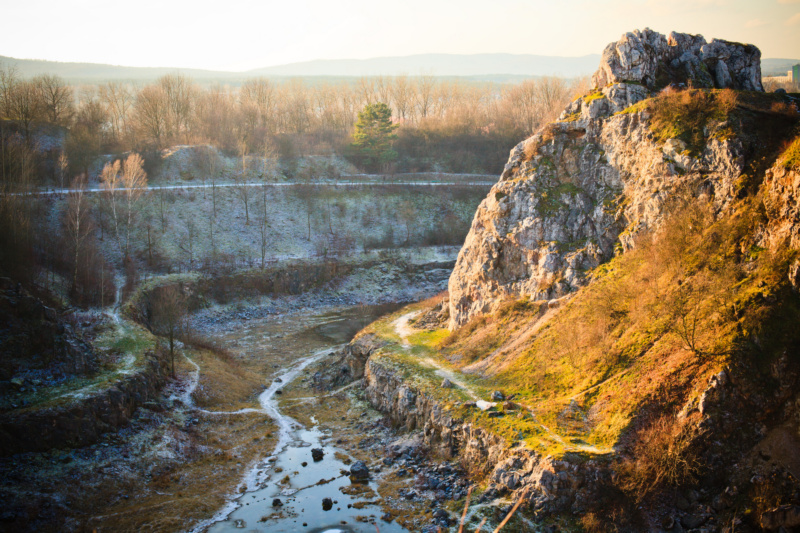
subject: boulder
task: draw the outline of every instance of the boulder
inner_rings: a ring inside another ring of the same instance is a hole
[[[314,462],[318,462],[322,460],[324,455],[324,453],[322,449],[318,448],[312,448],[311,451],[312,458]]]
[[[356,461],[350,468],[350,477],[357,479],[365,479],[369,477],[369,469],[363,461]]]
[[[322,507],[324,511],[328,511],[332,509],[333,503],[332,499],[327,497],[322,499]]]

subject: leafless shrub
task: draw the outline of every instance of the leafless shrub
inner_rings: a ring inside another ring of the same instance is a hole
[[[700,470],[700,460],[693,446],[695,433],[690,423],[679,420],[670,415],[664,415],[657,418],[635,436],[628,457],[622,460],[618,465],[621,489],[638,502],[650,495],[657,489],[669,486],[679,486],[694,481]]]

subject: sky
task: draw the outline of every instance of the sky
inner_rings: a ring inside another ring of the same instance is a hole
[[[316,59],[358,59],[431,53],[507,53],[567,56],[597,54],[627,31],[648,27],[666,34],[673,30],[759,45],[765,58],[800,58],[800,0],[393,0],[192,0],[138,0],[130,2],[115,0],[0,0],[0,55],[25,59],[101,63],[130,66],[173,67],[239,71]]]

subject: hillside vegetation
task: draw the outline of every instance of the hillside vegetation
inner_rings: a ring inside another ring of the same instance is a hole
[[[800,120],[796,106],[784,96],[731,90],[668,88],[615,114],[635,116],[628,124],[645,124],[649,142],[663,150],[672,179],[656,225],[631,217],[612,258],[585,273],[586,284],[553,301],[495,293],[500,302],[461,325],[447,329],[447,296],[405,308],[367,328],[361,335],[375,334],[386,343],[372,355],[372,362],[404,376],[410,386],[438,400],[450,415],[502,436],[510,446],[520,443],[544,455],[571,460],[600,459],[615,474],[594,512],[583,513],[582,526],[591,531],[644,530],[689,486],[714,494],[737,482],[737,496],[718,508],[748,516],[748,526],[759,528],[769,507],[796,501],[796,479],[784,469],[794,464],[790,445],[771,471],[752,458],[757,442],[792,416],[778,413],[797,390],[791,386],[798,366],[800,303],[794,273],[799,258],[794,234],[793,185]],[[703,161],[719,143],[732,143],[743,157],[729,197],[715,178],[692,174],[692,160]],[[524,157],[538,162],[572,141],[559,136],[560,123],[568,127],[581,117],[565,112],[550,138],[541,133],[527,143]],[[569,208],[568,190],[551,210],[539,209],[537,216],[545,219]],[[484,411],[475,407],[474,399],[490,400],[494,390],[509,398]],[[629,207],[632,189],[626,189],[613,203],[620,218]],[[716,469],[744,460],[753,470],[723,474]],[[748,481],[754,472],[775,474],[766,485]],[[483,203],[504,200],[503,180]],[[400,322],[411,315],[411,333],[400,335]],[[788,423],[795,443],[800,442],[796,421]],[[606,97],[589,94],[583,105]],[[449,372],[454,388],[441,385]],[[629,502],[647,502],[637,512]],[[514,183],[531,179],[519,173]],[[616,513],[609,523],[598,518]]]

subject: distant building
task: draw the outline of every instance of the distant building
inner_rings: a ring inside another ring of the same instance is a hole
[[[793,66],[791,71],[787,72],[789,77],[791,82],[796,84],[800,82],[800,64]]]

